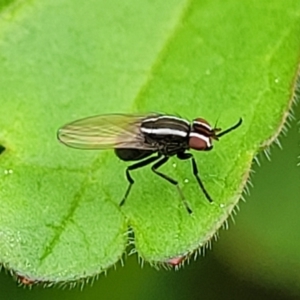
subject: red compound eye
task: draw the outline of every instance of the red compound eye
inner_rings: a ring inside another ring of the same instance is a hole
[[[212,145],[211,146],[211,142],[210,138],[200,134],[193,132],[191,132],[190,135],[189,143],[189,147],[192,149],[201,151],[202,150],[210,150]]]

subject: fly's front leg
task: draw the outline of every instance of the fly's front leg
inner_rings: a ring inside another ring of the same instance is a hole
[[[203,183],[200,178],[197,165],[195,160],[192,154],[190,153],[178,153],[177,157],[182,160],[191,159],[192,163],[192,166],[193,174],[195,177],[202,191],[209,202],[213,202],[212,198],[210,196],[204,186]]]
[[[126,170],[126,177],[129,184],[125,194],[119,205],[119,206],[123,206],[131,190],[131,188],[134,183],[134,181],[129,172],[143,167],[147,165],[152,163],[157,160],[161,157],[160,153],[158,156],[151,157],[145,160],[132,165],[127,167]]]

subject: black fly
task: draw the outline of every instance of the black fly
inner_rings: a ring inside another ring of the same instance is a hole
[[[153,163],[151,169],[154,173],[176,186],[183,202],[189,213],[192,212],[187,203],[177,181],[166,175],[157,170],[168,161],[170,157],[175,155],[181,160],[191,159],[193,173],[200,187],[208,201],[212,203],[212,199],[206,190],[200,178],[196,162],[192,154],[185,152],[191,149],[199,151],[207,151],[213,149],[212,140],[217,140],[222,136],[239,127],[242,122],[242,118],[233,126],[222,132],[220,128],[212,128],[206,120],[202,118],[197,118],[190,122],[184,119],[175,116],[159,114],[138,115],[130,114],[109,114],[90,117],[75,121],[64,126],[58,130],[57,136],[60,141],[70,147],[82,149],[106,149],[113,148],[116,154],[121,160],[128,161],[140,161],[126,168],[126,175],[129,185],[121,202],[120,207],[124,204],[129,194],[134,181],[129,172]],[[156,156],[151,156],[156,153]]]

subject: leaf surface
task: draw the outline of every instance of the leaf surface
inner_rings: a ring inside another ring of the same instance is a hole
[[[191,253],[208,242],[227,218],[238,201],[249,172],[253,156],[274,138],[281,128],[291,104],[293,84],[299,57],[300,4],[293,0],[264,3],[256,1],[184,1],[174,0],[149,2],[136,1],[129,4],[118,0],[80,2],[76,0],[44,1],[35,2],[14,2],[1,7],[0,20],[0,144],[6,148],[0,157],[0,260],[4,265],[29,278],[46,281],[68,281],[97,274],[117,262],[124,252],[128,241],[128,229],[134,231],[134,246],[141,257],[150,262],[162,262]],[[127,164],[117,159],[112,151],[80,151],[61,146],[56,139],[56,131],[62,124],[87,116],[106,113],[149,112],[154,111],[178,114],[190,120],[200,116],[225,129],[243,118],[243,126],[218,141],[211,153],[194,152],[202,180],[214,202],[210,204],[201,192],[192,174],[190,162],[173,160],[160,171],[178,180],[193,211],[192,215],[188,214],[181,202],[176,188],[154,174],[147,167],[132,173],[136,183],[124,207],[118,206],[128,186],[124,173]]]

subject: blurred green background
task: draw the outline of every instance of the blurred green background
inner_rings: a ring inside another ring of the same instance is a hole
[[[157,299],[279,299],[300,299],[300,267],[297,258],[300,248],[300,222],[300,211],[299,198],[300,190],[299,179],[300,169],[297,165],[300,151],[299,127],[300,109],[294,106],[296,120],[289,122],[291,127],[286,136],[281,134],[280,139],[283,149],[273,145],[271,147],[271,163],[263,155],[259,155],[260,167],[255,163],[253,167],[254,172],[251,181],[255,188],[250,188],[250,196],[246,195],[246,203],[240,203],[241,210],[235,218],[236,226],[230,222],[229,231],[221,230],[219,242],[213,242],[213,250],[207,252],[205,257],[200,257],[181,270],[177,271],[156,270],[146,265],[142,269],[138,264],[136,256],[129,257],[126,261],[125,267],[118,266],[116,270],[110,269],[107,277],[102,276],[94,282],[92,287],[88,285],[81,290],[77,288],[70,290],[57,287],[46,289],[39,287],[35,287],[31,290],[17,286],[10,276],[2,270],[0,280],[0,300],[30,299],[91,299]]]

